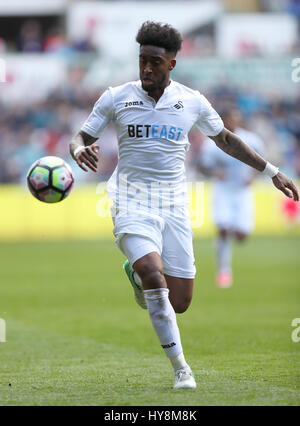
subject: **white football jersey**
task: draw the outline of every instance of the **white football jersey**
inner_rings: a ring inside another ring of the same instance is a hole
[[[174,81],[170,83],[157,103],[143,89],[140,81],[135,81],[113,88],[108,88],[97,101],[92,112],[83,126],[81,130],[98,139],[105,126],[112,120],[116,128],[119,150],[119,158],[117,167],[109,182],[114,184],[120,175],[125,176],[127,185],[138,183],[137,187],[154,183],[164,183],[174,185],[185,182],[185,169],[184,165],[185,153],[189,148],[188,133],[194,125],[205,135],[214,136],[220,133],[224,126],[220,117],[205,97],[198,92]]]

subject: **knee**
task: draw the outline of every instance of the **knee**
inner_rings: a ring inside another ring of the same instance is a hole
[[[164,276],[163,272],[159,267],[143,262],[138,265],[138,267],[133,267],[140,277],[143,283],[143,284],[147,284],[147,288],[150,283],[152,283],[153,284],[153,288],[159,287],[163,287],[164,280]]]
[[[161,288],[165,286],[165,281],[163,272],[158,269],[153,269],[155,270],[150,270],[145,272],[144,274],[140,275],[142,279],[143,284],[145,284],[147,288]]]
[[[237,240],[237,241],[242,242],[246,240],[247,236],[247,234],[240,232],[235,232],[235,236]]]
[[[230,233],[227,229],[221,228],[219,230],[219,235],[222,239],[227,238],[230,234]]]
[[[174,310],[176,314],[177,313],[180,314],[185,312],[188,308],[189,307],[191,302],[191,298],[186,298],[183,300],[176,300],[171,302]]]

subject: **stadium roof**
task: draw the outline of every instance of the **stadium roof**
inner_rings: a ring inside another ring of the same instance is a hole
[[[0,16],[17,16],[50,15],[63,13],[68,3],[68,0],[42,0],[44,1],[36,0],[12,0],[5,2],[0,2]]]

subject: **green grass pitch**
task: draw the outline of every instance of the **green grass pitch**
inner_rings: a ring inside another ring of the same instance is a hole
[[[292,341],[292,319],[300,317],[300,238],[291,237],[253,238],[243,246],[235,247],[234,267],[235,283],[231,289],[217,289],[214,284],[213,241],[208,239],[195,241],[197,272],[193,302],[188,311],[178,317],[186,359],[192,367],[198,383],[197,390],[173,391],[173,373],[153,331],[147,313],[138,307],[134,301],[131,288],[122,269],[123,258],[112,241],[46,243],[0,243],[0,317],[7,321],[6,343],[0,343],[0,405],[162,405],[166,406],[211,405],[300,405],[300,344]]]

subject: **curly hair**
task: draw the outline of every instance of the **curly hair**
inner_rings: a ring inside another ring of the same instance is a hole
[[[168,24],[164,24],[156,22],[151,21],[147,21],[142,24],[137,34],[136,40],[141,46],[146,45],[152,45],[158,47],[165,48],[166,51],[175,54],[181,49],[181,45],[183,40],[181,34],[174,28]]]

